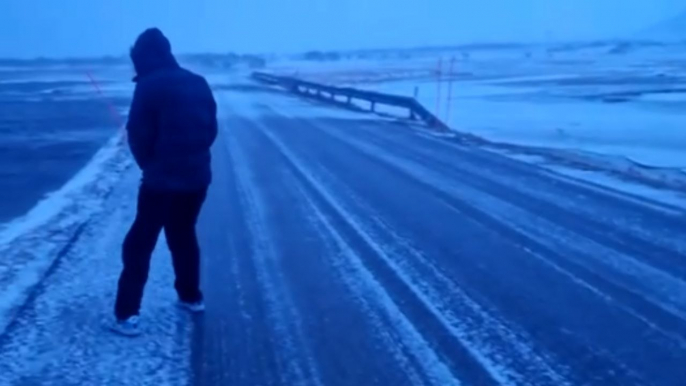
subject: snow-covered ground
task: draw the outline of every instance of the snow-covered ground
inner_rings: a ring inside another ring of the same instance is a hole
[[[623,156],[645,165],[686,169],[686,155],[682,152],[686,145],[686,114],[683,108],[686,104],[686,94],[671,93],[668,100],[655,98],[665,94],[642,94],[624,103],[614,103],[595,99],[594,93],[603,93],[602,89],[595,92],[595,86],[588,86],[588,94],[578,96],[556,95],[554,90],[547,90],[548,85],[534,86],[539,80],[533,79],[530,85],[519,87],[500,80],[496,82],[468,81],[443,84],[442,97],[438,98],[439,93],[437,83],[413,84],[419,88],[418,99],[436,113],[455,130],[472,133],[493,141],[550,148],[577,149],[603,154]],[[402,93],[413,85],[398,82],[382,84],[374,88],[391,93]],[[452,86],[452,97],[448,102],[446,94]],[[566,74],[563,79],[576,79],[583,81],[583,77],[571,78]]]
[[[686,131],[681,127],[686,121],[682,108],[686,106],[686,83],[683,70],[686,56],[677,47],[644,49],[622,56],[607,54],[608,47],[593,47],[569,52],[549,54],[539,49],[479,52],[468,55],[452,52],[442,54],[443,83],[436,82],[438,57],[430,53],[403,59],[361,59],[327,64],[291,61],[278,64],[271,70],[334,84],[347,84],[397,94],[414,96],[458,131],[472,133],[492,141],[557,150],[583,156],[598,154],[598,163],[613,163],[617,168],[631,169],[633,161],[650,166],[667,168],[667,177],[686,167]],[[42,279],[65,248],[102,206],[122,174],[132,166],[120,133],[94,156],[90,163],[60,190],[47,196],[27,214],[0,227],[0,285],[5,288],[0,299],[0,332],[4,329],[34,287]],[[506,154],[554,169],[560,173],[652,197],[660,197],[660,201],[682,206],[684,197],[626,183],[588,170],[582,171],[552,163],[539,155],[524,154],[509,149]],[[98,91],[89,83],[74,87],[72,92],[108,99],[127,98],[134,85],[125,80],[128,69],[117,68],[99,72],[95,75]],[[294,117],[313,116],[362,119],[358,114],[332,109],[303,108],[302,104],[294,102],[292,108],[283,111]],[[248,73],[224,73],[214,71],[207,78],[215,85],[247,85],[248,81],[238,81]],[[78,80],[86,73],[67,76],[62,81]],[[19,82],[16,77],[1,80],[5,85]]]
[[[299,76],[330,84],[343,84],[395,94],[413,96],[457,131],[471,133],[491,141],[614,156],[652,167],[686,169],[686,129],[686,45],[661,46],[618,44],[578,47],[530,47],[472,52],[446,52],[403,59],[361,60],[322,64],[290,62],[274,66],[273,71]],[[442,75],[438,81],[439,67]]]
[[[22,304],[20,313],[12,318],[12,324],[3,335],[4,324],[0,326],[0,386],[37,384],[46,385],[188,385],[190,375],[190,353],[192,324],[189,316],[175,306],[176,295],[172,285],[174,279],[168,250],[163,247],[155,251],[143,307],[145,335],[135,342],[107,332],[107,324],[112,322],[113,305],[118,275],[121,269],[120,254],[121,242],[135,215],[136,187],[141,174],[134,168],[122,169],[119,165],[126,165],[129,158],[110,157],[104,164],[94,161],[80,177],[93,179],[87,186],[97,183],[108,186],[95,191],[83,187],[65,195],[74,200],[49,224],[26,235],[25,244],[13,246],[22,249],[31,260],[24,266],[15,267],[24,277],[1,277],[0,311],[11,302]],[[71,238],[76,227],[80,229],[73,244],[65,248],[65,238]],[[31,302],[23,302],[26,291],[34,295]],[[9,255],[2,255],[11,262],[22,257]],[[45,277],[45,267],[52,266],[50,275]],[[164,236],[160,236],[160,247],[164,242]],[[14,280],[10,286],[5,280]]]
[[[83,169],[58,191],[50,194],[25,215],[0,227],[0,253],[3,257],[0,263],[0,333],[7,327],[20,307],[31,294],[36,285],[40,282],[81,233],[93,216],[103,210],[103,205],[112,191],[117,185],[123,173],[130,169],[132,162],[124,143],[122,135],[116,135],[104,146]]]
[[[677,262],[684,249],[678,235],[684,199],[642,187],[622,185],[593,173],[559,169],[552,175],[476,148],[459,147],[445,138],[348,111],[312,105],[286,94],[244,92],[217,95],[223,129],[215,153],[216,179],[198,228],[205,257],[208,312],[199,328],[171,306],[175,299],[168,252],[160,240],[143,309],[146,335],[133,343],[100,331],[111,312],[122,238],[134,215],[138,174],[120,137],[113,138],[75,178],[22,219],[9,224],[0,234],[4,267],[0,263],[0,288],[12,288],[0,306],[11,332],[0,336],[0,386],[18,384],[110,384],[114,385],[187,384],[200,359],[207,378],[218,374],[245,384],[267,384],[276,379],[287,380],[279,384],[332,384],[348,376],[356,382],[373,378],[392,385],[406,377],[416,384],[479,384],[480,378],[501,385],[586,384],[628,380],[637,385],[648,379],[664,385],[680,376],[681,340],[670,313],[683,320],[684,303],[677,295],[685,283]],[[217,74],[212,82],[247,87],[248,82]],[[547,160],[515,154],[510,156],[542,166]],[[659,352],[652,360],[641,360],[640,352]]]
[[[0,335],[14,319],[20,309],[35,292],[36,287],[47,276],[85,230],[95,215],[103,211],[103,205],[118,184],[122,175],[131,169],[132,163],[121,127],[125,119],[125,108],[132,88],[127,80],[127,68],[29,67],[0,69],[0,107],[4,112],[0,124],[0,141],[2,145],[2,204],[0,218]]]

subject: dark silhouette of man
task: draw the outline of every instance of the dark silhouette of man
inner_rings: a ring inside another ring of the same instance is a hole
[[[130,53],[136,74],[134,81],[136,85],[126,128],[131,151],[143,175],[138,197],[136,217],[124,241],[122,250],[123,268],[119,281],[115,307],[116,320],[112,328],[115,332],[131,336],[140,334],[138,315],[149,270],[151,256],[161,231],[164,230],[176,277],[175,285],[180,305],[191,311],[200,312],[204,310],[203,296],[200,287],[200,253],[196,235],[195,226],[211,180],[211,158],[210,149],[217,135],[217,107],[210,87],[204,78],[180,67],[172,53],[170,42],[159,29],[153,28],[145,31],[138,37]]]

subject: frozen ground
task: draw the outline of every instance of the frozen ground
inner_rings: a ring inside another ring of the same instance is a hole
[[[118,184],[122,174],[129,170],[132,164],[128,151],[124,146],[121,136],[114,136],[92,159],[81,171],[59,190],[50,194],[23,216],[4,224],[0,229],[0,254],[4,257],[0,261],[0,331],[3,331],[19,311],[19,307],[31,296],[36,286],[54,266],[56,261],[79,236],[95,215],[102,211],[104,203]]]
[[[120,262],[120,243],[133,217],[139,175],[119,137],[114,137],[74,179],[27,214],[0,229],[0,385],[188,385],[490,385],[575,385],[682,386],[686,380],[686,303],[681,295],[686,289],[686,247],[681,233],[686,225],[683,195],[612,179],[595,172],[561,167],[543,158],[471,146],[390,120],[319,106],[282,93],[260,90],[237,74],[212,73],[220,107],[221,131],[214,152],[214,181],[198,226],[203,259],[203,284],[209,310],[197,320],[175,310],[169,253],[160,239],[143,307],[145,336],[137,340],[120,339],[102,330],[110,315]],[[574,90],[549,85],[580,77],[541,63],[504,67],[493,58],[476,64],[489,70],[459,97],[491,106],[533,93],[536,107],[544,88],[546,104],[568,99],[595,106],[604,102],[585,99],[587,85]],[[103,81],[108,94],[127,95],[131,84]],[[529,67],[548,68],[551,73],[532,75]]]
[[[41,282],[67,247],[82,233],[94,214],[101,210],[103,204],[116,185],[122,173],[129,169],[131,162],[120,129],[124,108],[130,96],[116,90],[122,87],[122,68],[35,67],[26,66],[15,68],[0,68],[0,178],[2,185],[0,191],[0,320],[0,331],[4,330],[18,313],[22,304],[33,295],[37,283]],[[89,78],[89,74],[98,84],[100,95]]]
[[[156,250],[144,304],[146,315],[144,327],[146,335],[136,341],[119,338],[107,331],[107,324],[112,322],[113,299],[120,266],[120,247],[125,233],[135,214],[136,188],[140,175],[135,169],[127,169],[116,175],[116,182],[110,192],[81,191],[81,199],[91,200],[100,196],[75,240],[58,257],[55,249],[40,247],[50,241],[43,238],[22,247],[29,252],[40,251],[41,264],[57,257],[50,276],[33,285],[31,300],[24,303],[5,332],[0,334],[0,386],[43,385],[119,385],[123,386],[146,385],[187,385],[190,377],[190,356],[191,324],[190,317],[174,307],[175,297],[169,252],[163,248]],[[16,281],[10,286],[3,282],[0,300],[9,291],[14,292],[26,283]],[[32,271],[25,274],[37,279],[43,272]]]
[[[121,126],[125,120],[127,104],[134,88],[129,79],[130,69],[114,67],[94,68],[57,67],[41,68],[0,68],[0,109],[5,112],[0,119],[0,157],[2,184],[0,192],[0,284],[0,332],[4,330],[20,311],[20,307],[35,293],[36,285],[41,282],[76,242],[95,217],[101,213],[110,196],[133,165]],[[118,259],[119,250],[107,252],[102,258]],[[212,77],[214,82],[225,82],[231,75]]]
[[[332,84],[351,84],[357,87],[410,96],[416,95],[423,105],[436,113],[456,130],[475,134],[492,141],[559,149],[568,149],[627,158],[643,165],[682,169],[686,168],[686,133],[683,129],[686,123],[686,45],[665,46],[619,45],[608,44],[581,48],[565,47],[529,47],[486,51],[462,52],[449,51],[402,59],[394,58],[320,64],[293,62],[275,66],[272,70]],[[437,82],[439,56],[442,60],[443,82]]]
[[[84,166],[93,155],[114,135],[121,124],[122,119],[114,117],[113,111],[118,115],[125,109],[129,96],[114,91],[122,82],[122,76],[116,69],[107,69],[26,67],[15,69],[0,68],[0,166],[0,178],[2,185],[0,192],[0,225],[26,213],[48,193],[59,189]],[[87,73],[91,73],[107,97],[107,101],[99,96],[88,77]]]
[[[146,335],[136,340],[118,338],[101,330],[111,311],[121,240],[133,217],[138,173],[130,168],[113,174],[114,188],[101,199],[78,237],[0,337],[0,385],[70,385],[93,384],[132,385],[421,385],[628,385],[682,386],[686,377],[682,364],[686,357],[686,304],[680,295],[686,287],[683,207],[539,168],[532,159],[522,161],[433,136],[392,121],[312,105],[289,95],[258,91],[239,84],[234,91],[218,92],[222,125],[213,156],[215,178],[198,225],[203,261],[203,282],[208,313],[194,320],[175,309],[168,252],[160,239],[143,308]]]
[[[566,75],[557,79],[540,80],[535,78],[525,81],[520,78],[515,82],[498,81],[494,82],[455,82],[452,87],[452,98],[450,102],[442,100],[437,104],[437,86],[436,82],[419,84],[419,101],[434,111],[455,130],[476,134],[492,141],[549,148],[575,149],[602,154],[626,157],[645,165],[686,169],[686,158],[682,150],[686,145],[686,135],[683,130],[686,119],[684,109],[686,98],[685,94],[671,93],[670,99],[658,100],[649,92],[631,97],[620,103],[614,103],[604,100],[602,88],[594,84],[594,80]],[[565,95],[554,89],[557,81],[570,81],[590,84],[585,94],[577,86],[576,95]],[[411,88],[411,83],[382,84],[375,88],[392,93],[398,93]],[[446,97],[448,85],[444,83],[442,93]]]
[[[374,122],[343,111],[327,118],[327,109],[316,108],[292,98],[257,94],[248,105],[238,96],[223,99],[227,126],[215,151],[216,178],[200,226],[203,245],[207,247],[205,280],[210,310],[202,327],[204,338],[194,343],[208,366],[201,379],[221,379],[230,384],[316,384],[472,385],[681,384],[686,377],[676,359],[683,356],[682,334],[673,329],[683,325],[683,303],[676,294],[684,284],[678,262],[685,250],[678,234],[684,211],[678,206],[569,178],[486,152],[428,136],[391,122]],[[678,316],[672,326],[661,309]]]
[[[626,194],[655,201],[686,210],[686,196],[683,192],[672,190],[653,187],[633,181],[623,180],[617,176],[611,176],[601,171],[577,168],[561,165],[556,162],[552,162],[544,157],[536,155],[528,155],[515,152],[501,152],[505,155],[519,160],[551,170],[558,175],[567,176],[579,183],[587,183],[589,187],[603,188],[607,188],[620,191]]]

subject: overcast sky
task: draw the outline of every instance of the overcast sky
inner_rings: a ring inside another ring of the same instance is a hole
[[[151,26],[157,26],[170,36],[175,52],[228,51],[251,52],[288,52],[315,49],[337,49],[444,44],[489,40],[555,40],[623,36],[675,15],[686,8],[682,0],[26,0],[0,0],[0,57],[71,56],[85,56],[126,53],[139,31]]]

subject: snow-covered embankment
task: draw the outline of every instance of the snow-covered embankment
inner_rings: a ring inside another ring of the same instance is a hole
[[[132,167],[132,160],[125,146],[123,133],[119,133],[94,155],[90,162],[59,190],[48,195],[23,217],[14,220],[0,228],[0,309],[0,335],[9,326],[16,314],[30,297],[32,292],[59,259],[79,237],[80,232],[93,216],[102,210],[102,205],[125,171]]]

